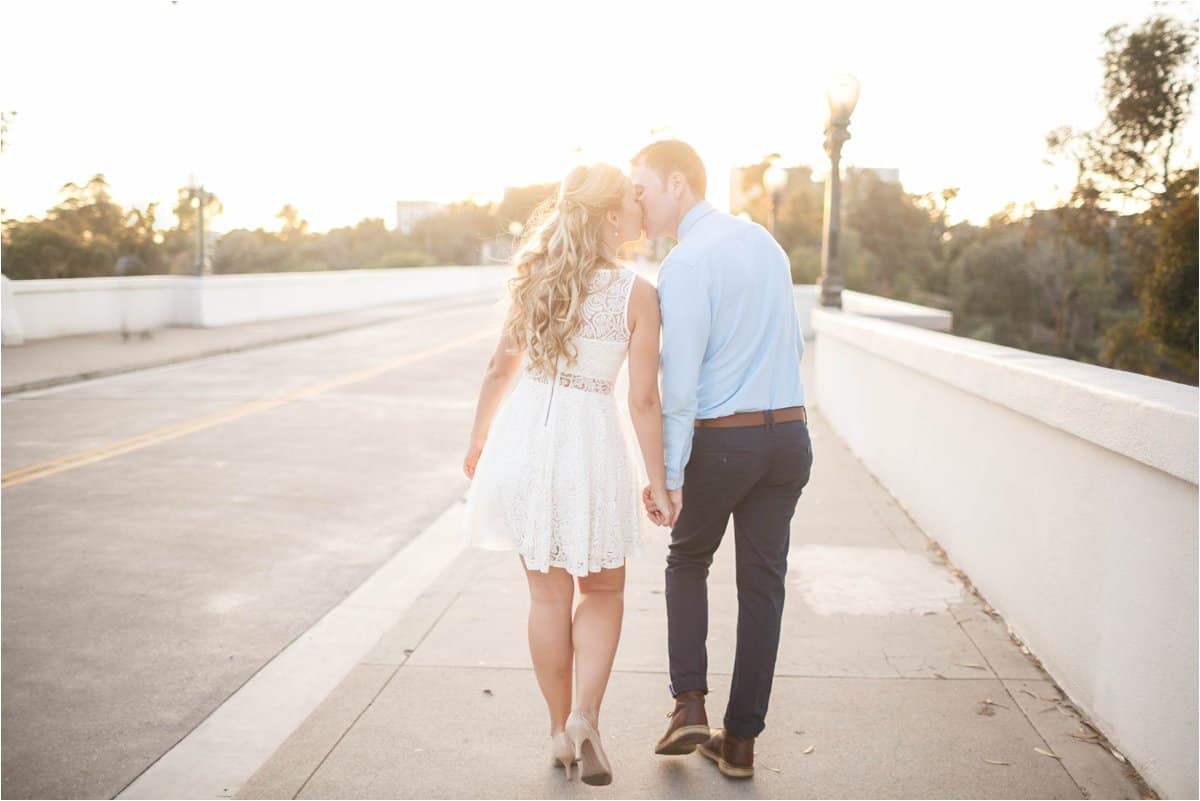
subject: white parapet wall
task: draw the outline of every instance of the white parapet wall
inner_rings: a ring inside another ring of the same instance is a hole
[[[322,272],[227,275],[194,279],[202,283],[202,326],[221,326],[254,321],[342,311],[369,306],[442,298],[450,296],[498,293],[509,271],[505,266],[446,266],[439,267],[326,271]]]
[[[951,331],[953,318],[951,312],[844,289],[842,293],[842,310],[859,315],[898,322],[932,330],[947,332]],[[805,338],[810,340],[814,335],[812,317],[813,311],[819,307],[820,288],[816,285],[795,285],[794,292],[800,327]]]
[[[815,333],[816,405],[854,452],[963,571],[1074,700],[1164,797],[1197,797],[1198,543],[1198,388],[962,338],[843,311],[816,309],[811,313]]]
[[[5,278],[4,330],[7,344],[68,335],[128,330],[137,331],[171,326],[212,327],[291,317],[331,313],[372,306],[465,295],[499,294],[509,270],[503,266],[450,266],[390,269],[196,276],[153,276],[52,279],[11,281]]]
[[[12,302],[4,308],[6,330],[18,330],[25,341],[75,334],[123,330],[138,331],[174,325],[197,324],[190,321],[186,300],[193,277],[165,276],[106,277],[4,281]]]

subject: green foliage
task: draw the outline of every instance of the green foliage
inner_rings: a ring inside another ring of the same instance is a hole
[[[952,290],[954,298],[954,323],[956,333],[1015,347],[1027,348],[1031,342],[1034,305],[1034,290],[1025,259],[1026,255],[1018,237],[1006,230],[991,230],[969,244],[952,265]]]
[[[510,223],[516,222],[524,226],[537,205],[557,192],[557,184],[539,184],[505,189],[505,194],[496,211],[496,215],[505,231]]]
[[[1170,351],[1155,340],[1143,333],[1143,321],[1137,309],[1116,316],[1106,330],[1103,339],[1102,363],[1113,368],[1195,385],[1197,381],[1195,360],[1182,361],[1179,353]]]
[[[850,170],[843,186],[843,208],[839,255],[847,288],[907,300],[927,302],[931,297],[942,298],[946,290],[942,235],[945,229],[945,205],[957,190],[949,189],[936,197],[947,199],[935,204],[928,198],[906,194],[900,184],[883,181],[874,172]],[[824,184],[812,180],[812,168],[802,166],[789,169],[789,182],[781,193],[776,213],[774,235],[789,255],[794,283],[815,283],[820,274],[824,203]],[[750,202],[749,213],[767,215],[767,208],[761,192]],[[757,175],[760,179],[769,161],[748,167],[743,173],[744,182]]]
[[[211,258],[214,273],[249,273],[367,268],[376,269],[481,262],[484,243],[510,243],[509,222],[525,220],[534,205],[556,190],[554,184],[512,188],[499,206],[463,201],[417,223],[410,235],[388,230],[382,219],[374,218],[319,234],[311,233],[299,209],[287,203],[275,217],[281,222],[279,231],[237,229],[220,236]],[[40,218],[4,221],[4,273],[13,279],[113,275],[121,264],[121,274],[192,273],[195,267],[198,232],[198,201],[187,188],[179,189],[173,210],[175,225],[165,229],[156,228],[156,206],[126,211],[112,200],[104,177],[98,175],[82,186],[70,184],[63,188],[63,201]],[[213,193],[205,193],[205,223],[222,212],[221,202]]]
[[[1051,155],[1067,158],[1077,166],[1079,177],[1076,199],[1091,197],[1102,203],[1123,199],[1147,203],[1166,191],[1181,169],[1177,162],[1184,127],[1189,117],[1197,82],[1196,60],[1197,26],[1195,19],[1184,21],[1157,12],[1136,28],[1116,25],[1105,33],[1105,51],[1101,60],[1105,68],[1102,97],[1105,118],[1095,130],[1083,132],[1062,126],[1046,135]]]
[[[43,217],[4,221],[3,230],[4,272],[11,278],[62,278],[113,275],[119,259],[135,273],[161,272],[168,258],[156,241],[156,205],[127,211],[111,199],[108,185],[103,175],[97,174],[81,186],[70,182],[61,189],[62,200]]]
[[[818,282],[821,270],[820,252],[819,248],[814,248],[809,245],[800,245],[789,251],[789,259],[791,266],[792,280],[794,284],[814,284]]]
[[[1105,33],[1103,100],[1105,119],[1095,130],[1083,133],[1060,127],[1046,137],[1051,154],[1070,158],[1078,169],[1078,181],[1067,206],[1074,215],[1070,232],[1077,243],[1112,254],[1112,292],[1119,312],[1100,341],[1098,356],[1103,364],[1196,383],[1197,370],[1197,277],[1196,166],[1178,164],[1183,129],[1189,118],[1197,82],[1196,46],[1198,29],[1195,19],[1182,21],[1157,12],[1137,27],[1115,26]],[[1123,240],[1114,243],[1104,206],[1138,203],[1146,209],[1120,224]]]
[[[1191,189],[1166,206],[1156,227],[1158,236],[1153,263],[1139,283],[1139,296],[1143,317],[1141,329],[1158,343],[1168,356],[1178,374],[1195,383],[1197,374],[1198,312],[1197,284],[1200,273],[1197,244],[1197,231],[1200,226],[1195,172],[1183,180]]]
[[[507,221],[502,221],[497,217],[494,206],[477,204],[469,200],[453,204],[441,212],[418,222],[413,227],[412,240],[417,243],[423,243],[438,264],[474,264],[480,262],[482,242],[502,233],[507,234]]]

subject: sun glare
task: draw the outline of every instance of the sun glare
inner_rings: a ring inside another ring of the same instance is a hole
[[[471,5],[472,24],[465,26],[458,7],[361,4],[308,6],[181,1],[173,4],[71,4],[69,26],[59,5],[8,3],[5,27],[13,33],[0,56],[7,82],[4,105],[19,111],[1,162],[5,216],[39,215],[56,202],[59,186],[104,172],[120,203],[169,207],[192,170],[224,204],[217,227],[277,227],[276,213],[288,202],[318,231],[378,216],[392,224],[395,201],[496,200],[507,187],[558,180],[575,162],[601,160],[625,167],[630,156],[652,139],[676,135],[694,144],[708,163],[711,201],[728,206],[730,169],[779,152],[785,165],[806,164],[823,175],[824,88],[830,76],[848,70],[863,81],[843,164],[897,169],[908,192],[962,188],[952,214],[980,221],[1009,202],[1051,202],[1066,178],[1043,164],[1045,131],[1061,124],[1094,124],[1100,33],[1110,25],[1139,17],[1151,3],[1109,2],[1068,9],[1018,2],[966,24],[957,5],[929,1],[916,10],[859,4],[824,10],[796,4],[750,2],[714,15],[679,4],[618,3],[582,22],[560,5],[537,1],[504,8]],[[51,53],[90,51],[97,31],[104,31],[104,57],[90,61],[86,88]],[[672,31],[645,46],[645,31]],[[588,39],[564,38],[563,31],[586,32]],[[128,91],[128,75],[138,75],[138,91]],[[937,17],[944,26],[910,24]],[[171,65],[147,72],[146,63]]]

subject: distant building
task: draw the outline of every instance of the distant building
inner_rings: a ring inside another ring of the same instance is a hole
[[[416,223],[440,211],[444,208],[443,204],[430,201],[396,201],[396,231],[406,235],[411,233]]]

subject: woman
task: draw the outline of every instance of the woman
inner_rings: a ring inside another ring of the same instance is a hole
[[[464,471],[472,480],[466,511],[467,540],[479,547],[516,550],[522,559],[531,597],[527,632],[534,670],[549,711],[552,756],[570,778],[572,763],[579,761],[582,781],[595,785],[610,784],[613,774],[598,733],[600,709],[621,631],[626,556],[640,553],[642,513],[633,459],[625,444],[612,387],[628,355],[630,416],[649,478],[655,524],[664,525],[672,512],[665,484],[660,398],[658,391],[659,315],[656,289],[616,260],[620,245],[641,237],[642,217],[630,180],[615,167],[600,164],[572,169],[554,196],[541,206],[525,230],[532,231],[515,257],[516,276],[509,281],[511,307],[483,380]],[[571,616],[576,578],[581,600]],[[505,400],[505,392],[519,371],[521,380]],[[576,702],[572,711],[572,664]]]

